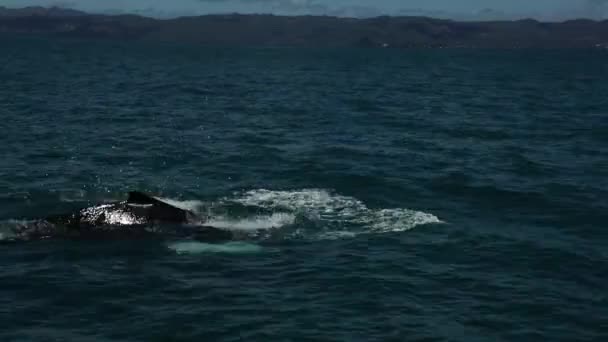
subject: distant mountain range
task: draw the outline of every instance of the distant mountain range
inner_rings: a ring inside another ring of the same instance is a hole
[[[0,17],[11,17],[34,16],[63,17],[84,16],[88,15],[87,13],[75,10],[56,7],[51,7],[49,8],[37,6],[21,8],[17,9],[11,9],[4,7],[0,6]]]
[[[315,16],[242,15],[238,14],[197,16],[162,20],[133,15],[100,15],[60,8],[29,7],[20,9],[11,9],[0,7],[0,33],[41,34],[66,37],[114,39],[119,40],[162,41],[220,45],[279,46],[330,46],[393,47],[402,48],[415,47],[450,48],[454,47],[477,48],[608,48],[608,21],[574,20],[557,23],[539,22],[535,20],[468,22],[422,17],[390,17],[386,16],[363,19]]]

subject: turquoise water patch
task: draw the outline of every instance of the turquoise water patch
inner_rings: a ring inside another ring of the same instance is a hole
[[[232,242],[217,244],[206,243],[191,241],[184,242],[176,242],[168,244],[168,248],[179,254],[195,254],[214,253],[237,254],[261,253],[264,249],[262,247],[256,244],[244,242]]]

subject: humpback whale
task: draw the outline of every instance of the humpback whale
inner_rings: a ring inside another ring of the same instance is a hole
[[[229,230],[199,225],[203,220],[190,210],[179,208],[147,194],[136,191],[128,192],[128,198],[123,201],[100,204],[83,208],[71,213],[51,216],[21,225],[14,229],[15,239],[20,240],[34,240],[56,238],[74,238],[78,239],[97,238],[127,238],[151,236],[169,236],[190,237],[198,241],[213,242],[231,240],[234,236]],[[188,223],[200,223],[193,225]]]

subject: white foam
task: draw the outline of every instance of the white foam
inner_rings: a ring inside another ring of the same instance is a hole
[[[224,217],[214,217],[204,223],[204,224],[212,227],[232,230],[253,231],[258,230],[277,229],[288,225],[292,225],[295,221],[295,215],[288,213],[275,213],[271,215],[260,215],[249,218],[241,219],[232,219]]]
[[[303,214],[311,220],[329,223],[335,226],[356,226],[361,227],[355,231],[343,230],[321,231],[317,236],[323,239],[332,239],[350,237],[363,233],[380,233],[406,231],[422,225],[438,223],[443,223],[439,218],[432,214],[403,208],[385,209],[369,209],[366,205],[356,198],[337,194],[333,194],[326,190],[320,189],[306,189],[294,191],[275,191],[263,189],[247,191],[241,196],[231,200],[249,206],[256,206],[272,210],[278,209],[289,210]]]
[[[263,189],[247,191],[241,198],[234,199],[235,201],[245,205],[251,205],[264,207],[268,208],[281,207],[296,211],[301,210],[313,210],[326,215],[338,215],[345,216],[352,215],[359,211],[368,209],[363,203],[353,197],[331,194],[326,190],[320,189],[306,189],[294,191],[274,191]]]
[[[258,245],[244,242],[231,242],[220,244],[213,244],[189,241],[185,241],[168,244],[168,248],[179,254],[190,254],[213,253],[243,254],[252,253],[257,253],[262,251],[262,247]]]
[[[108,211],[105,215],[105,219],[107,224],[116,225],[125,225],[142,224],[146,222],[145,220],[134,215],[132,213],[120,211]]]

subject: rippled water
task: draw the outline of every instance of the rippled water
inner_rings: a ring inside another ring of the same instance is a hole
[[[605,289],[608,270],[608,72],[607,55],[600,51],[532,51],[240,49],[1,37],[0,137],[0,237],[21,222],[103,201],[123,199],[128,190],[147,191],[208,216],[213,226],[256,233],[253,239],[210,245],[187,240],[43,241],[20,244],[0,244],[0,340],[155,341],[308,340],[603,341],[608,337],[608,302]]]

